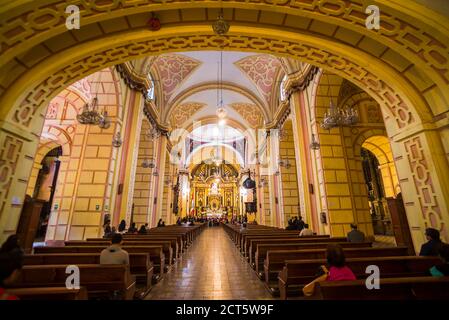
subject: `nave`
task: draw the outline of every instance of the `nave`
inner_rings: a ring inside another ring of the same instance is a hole
[[[221,226],[206,228],[198,237],[182,258],[172,268],[171,272],[167,274],[163,280],[155,286],[145,299],[151,299],[200,300],[204,299],[208,300],[235,299],[241,300],[245,299],[268,299],[272,298],[260,280],[239,252]]]

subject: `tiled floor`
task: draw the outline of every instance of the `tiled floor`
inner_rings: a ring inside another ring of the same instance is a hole
[[[272,299],[272,297],[250,267],[248,263],[244,261],[237,249],[221,227],[210,227],[203,231],[183,256],[161,282],[156,285],[147,296],[146,299],[207,300],[212,299],[216,300],[227,299]]]

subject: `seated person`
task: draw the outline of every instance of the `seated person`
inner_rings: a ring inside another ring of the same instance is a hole
[[[430,274],[435,277],[438,277],[449,276],[449,244],[442,244],[439,250],[439,254],[440,258],[442,261],[442,263],[434,266],[430,269]]]
[[[426,237],[428,241],[421,246],[420,254],[418,255],[423,256],[438,256],[438,253],[440,248],[442,244],[440,237],[440,232],[437,230],[433,228],[427,228],[425,232]]]
[[[310,229],[309,230],[309,226],[308,224],[304,224],[304,228],[301,231],[299,235],[300,237],[305,236],[313,236],[314,232]]]
[[[139,230],[138,233],[139,234],[147,234],[147,230],[145,226],[146,225],[142,225]]]
[[[0,254],[0,300],[18,300],[17,296],[9,295],[6,288],[11,285],[17,280],[18,276],[23,264],[23,252],[14,247],[11,251],[2,251]]]
[[[14,235],[10,235],[0,248],[0,252],[9,252],[17,250],[23,253],[23,251],[19,244],[19,240],[17,235],[13,234]]]
[[[289,230],[295,230],[296,228],[294,224],[292,219],[289,219],[288,222],[288,226],[284,229]]]
[[[135,234],[138,231],[136,227],[136,223],[133,222],[129,228],[128,227],[127,233]]]
[[[315,286],[315,283],[323,281],[334,281],[357,280],[354,274],[350,268],[346,266],[345,261],[345,257],[343,249],[340,245],[334,244],[327,245],[326,256],[328,266],[320,266],[320,276],[304,287],[303,290],[304,295],[309,296],[313,294]]]
[[[117,233],[112,236],[111,244],[112,245],[102,251],[100,257],[100,264],[125,264],[129,265],[129,257],[128,252],[122,249],[121,247],[123,240],[121,233]]]
[[[351,228],[352,230],[347,234],[347,238],[348,242],[359,243],[364,242],[365,240],[365,234],[357,229],[357,225],[353,224],[351,224]]]
[[[150,230],[148,223],[145,223],[145,228],[147,232],[148,234]]]

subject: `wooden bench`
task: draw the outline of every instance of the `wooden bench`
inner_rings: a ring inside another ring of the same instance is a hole
[[[36,288],[15,288],[7,289],[8,294],[16,296],[21,300],[88,300],[88,295],[87,291],[85,287],[80,287],[80,289],[68,289],[65,287],[38,287]]]
[[[344,243],[348,243],[345,238],[336,237],[336,238],[319,239],[309,238],[274,238],[266,239],[264,238],[250,239],[247,257],[251,266],[255,269],[255,256],[257,249],[258,245],[265,244],[314,244],[321,243],[319,244],[340,243],[338,244]],[[368,242],[357,245],[363,247],[371,246],[372,244],[371,242]],[[262,255],[262,260],[265,255]]]
[[[80,285],[86,288],[88,292],[89,298],[103,296],[111,296],[116,291],[121,291],[123,300],[130,300],[134,298],[136,286],[135,277],[130,274],[129,266],[125,265],[77,265],[80,271]],[[66,280],[68,276],[65,265],[25,265],[21,270],[18,281],[13,286],[19,288],[42,287],[56,287],[65,286]]]
[[[165,267],[168,269],[174,262],[174,256],[170,241],[154,240],[147,241],[137,241],[127,242],[123,243],[122,247],[135,246],[161,246],[165,256]],[[110,241],[106,240],[92,241],[65,241],[65,246],[102,246],[106,247],[110,245]]]
[[[316,284],[314,295],[305,299],[318,300],[449,300],[449,277],[403,277],[399,278],[388,278],[380,279],[380,289],[374,289],[368,290],[364,280],[323,282]]]
[[[51,254],[28,254],[24,256],[24,265],[67,265],[90,264],[100,264],[100,253],[53,253]],[[144,294],[148,293],[152,286],[154,267],[151,261],[148,253],[129,253],[130,265],[130,271],[132,275],[136,277],[137,284],[143,285]]]
[[[329,244],[325,242],[318,242],[316,243],[276,243],[258,244],[254,256],[253,266],[260,278],[261,276],[265,259],[268,251],[287,251],[310,250],[319,249],[324,250]],[[368,242],[359,243],[343,242],[337,244],[344,248],[360,248],[358,249],[367,248],[371,248],[372,243]],[[284,260],[292,260],[297,258],[290,258]],[[282,269],[282,265],[280,269]]]
[[[249,253],[251,246],[252,241],[260,240],[283,239],[298,239],[305,242],[327,242],[332,241],[337,242],[343,242],[347,240],[344,238],[331,238],[327,236],[317,236],[299,237],[299,235],[294,234],[288,235],[290,234],[271,234],[269,235],[252,235],[246,236],[243,240],[243,246],[241,249],[243,255],[247,257]]]
[[[158,282],[163,276],[165,268],[165,256],[161,246],[123,246],[122,248],[128,252],[129,254],[134,253],[146,253],[150,255],[150,259],[153,263],[153,275],[154,273],[153,279]],[[64,247],[38,247],[34,248],[34,253],[38,254],[61,253],[100,253],[106,246],[81,246],[77,247],[73,246],[66,246]]]
[[[272,294],[278,293],[278,275],[284,266],[286,260],[302,260],[325,259],[326,253],[326,249],[289,250],[268,250],[263,265],[263,272],[257,274],[262,277],[266,285]],[[378,257],[403,256],[407,256],[408,252],[408,247],[376,248],[353,248],[349,247],[344,249],[346,258]]]
[[[364,279],[368,276],[365,272],[368,265],[375,265],[380,268],[380,278],[409,277],[426,276],[433,265],[440,263],[440,260],[436,257],[425,257],[408,256],[404,257],[379,257],[357,258],[351,258],[346,260],[346,264],[354,273],[357,279]],[[278,285],[281,299],[285,300],[288,296],[301,294],[302,287],[315,279],[319,266],[327,264],[324,259],[314,259],[312,260],[286,260],[283,268],[278,277],[279,283]]]

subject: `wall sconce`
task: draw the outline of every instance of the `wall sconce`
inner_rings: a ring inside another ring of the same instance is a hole
[[[285,159],[280,158],[278,164],[280,165],[278,166],[285,167],[287,169],[288,169],[292,166],[291,165],[288,159],[287,158]]]
[[[151,168],[151,169],[155,167],[155,165],[154,158],[149,158],[151,159],[145,158],[143,162],[142,163],[142,167],[145,168]]]

